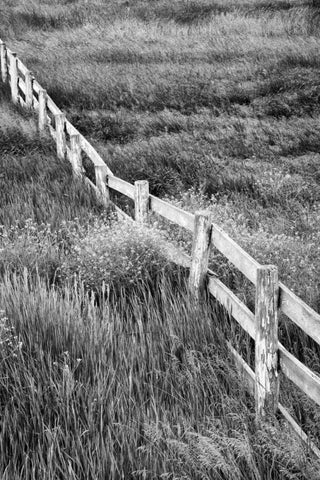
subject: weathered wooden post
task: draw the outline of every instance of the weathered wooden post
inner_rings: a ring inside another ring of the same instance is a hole
[[[73,170],[75,174],[75,175],[80,176],[82,173],[82,163],[81,154],[80,135],[78,134],[73,134],[71,135],[70,136],[70,162],[72,165]]]
[[[46,90],[42,89],[40,89],[38,95],[38,102],[39,104],[38,109],[39,107],[38,116],[38,129],[40,134],[44,131],[47,123],[46,102],[47,104],[47,94]]]
[[[1,71],[1,78],[3,83],[6,83],[7,81],[8,74],[7,55],[6,45],[4,42],[0,41],[0,51]]]
[[[9,57],[10,59],[10,79],[11,95],[12,101],[14,104],[18,104],[18,96],[19,98],[18,89],[18,79],[17,54],[13,52],[12,51]]]
[[[279,293],[278,280],[278,268],[269,264],[268,266],[262,266],[257,269],[257,276],[255,310],[255,325],[256,329],[255,342],[255,395],[256,417],[257,422],[264,419],[269,415],[272,417],[276,412],[278,406],[279,386],[278,357],[278,297]]]
[[[149,204],[149,182],[145,180],[135,181],[134,185],[135,185],[134,199],[135,205],[135,221],[141,224],[146,223],[148,218]]]
[[[95,178],[96,186],[98,189],[100,193],[100,197],[105,206],[108,207],[109,205],[109,189],[107,185],[107,172],[108,170],[106,165],[95,165]]]
[[[31,109],[33,105],[33,77],[30,71],[27,71],[25,74],[25,84],[26,88],[25,97],[26,107]]]
[[[65,122],[66,118],[64,113],[59,113],[54,116],[55,120],[56,143],[57,154],[58,158],[63,160],[65,159],[66,149]]]
[[[189,289],[193,297],[197,300],[199,300],[204,290],[208,267],[208,262],[210,250],[212,226],[212,216],[210,212],[206,211],[199,211],[195,213],[195,221],[192,250],[192,259],[189,277]]]

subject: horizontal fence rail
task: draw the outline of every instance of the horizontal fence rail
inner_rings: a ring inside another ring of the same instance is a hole
[[[189,213],[162,200],[150,194],[150,210],[153,212],[158,214],[164,218],[192,232],[193,232],[194,228],[194,215]]]
[[[55,142],[59,158],[69,160],[75,175],[82,176],[86,185],[93,190],[105,206],[112,204],[119,216],[134,221],[109,199],[109,190],[121,193],[135,202],[135,220],[143,224],[147,224],[149,213],[156,214],[193,234],[192,257],[172,244],[167,244],[168,258],[177,264],[190,269],[189,288],[196,301],[202,300],[201,293],[206,285],[209,293],[220,303],[229,314],[255,342],[255,371],[245,362],[237,351],[228,343],[229,352],[236,365],[243,375],[249,392],[256,397],[256,418],[258,422],[280,411],[292,429],[310,448],[312,452],[320,458],[320,452],[316,445],[309,441],[308,437],[278,400],[280,378],[283,374],[319,406],[320,404],[320,377],[291,354],[278,340],[278,315],[281,311],[320,346],[320,315],[311,308],[278,280],[277,268],[273,266],[262,266],[225,233],[221,228],[212,221],[210,212],[189,213],[149,193],[149,186],[147,181],[137,181],[134,185],[115,176],[99,154],[83,135],[73,126],[28,69],[0,39],[0,69],[2,83],[9,83],[12,102],[37,111],[39,135],[48,130]],[[220,251],[256,288],[255,314],[208,268],[210,249]],[[89,158],[94,166],[95,183],[85,176],[82,161],[83,154]]]

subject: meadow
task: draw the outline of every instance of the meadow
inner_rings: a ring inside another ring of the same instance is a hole
[[[252,345],[214,301],[195,306],[186,290],[186,271],[173,266],[165,256],[165,237],[188,251],[191,238],[176,227],[154,223],[148,230],[116,220],[112,212],[106,212],[80,179],[73,178],[70,165],[58,160],[50,137],[38,138],[33,114],[11,105],[9,91],[1,84],[0,108],[0,479],[134,479],[319,479],[320,466],[278,417],[272,424],[254,425],[254,406],[227,352],[226,338],[239,348],[250,364]],[[130,1],[38,0],[26,1],[3,0],[0,6],[0,37],[12,48],[71,121],[94,146],[117,176],[129,181],[149,179],[151,192],[191,212],[204,208],[213,211],[215,222],[260,262],[278,264],[280,279],[317,311],[320,307],[320,258],[319,209],[320,13],[318,1],[263,0],[231,1],[186,0]],[[319,410],[287,382],[282,382],[281,401],[319,446]],[[297,329],[281,318],[280,340],[312,369],[320,373],[319,350]],[[239,274],[213,251],[210,265],[252,308],[252,292]]]

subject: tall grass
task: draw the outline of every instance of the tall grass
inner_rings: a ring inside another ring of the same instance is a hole
[[[80,479],[125,478],[187,478],[252,479],[317,478],[316,464],[308,460],[303,451],[285,428],[279,424],[256,431],[252,425],[252,413],[240,379],[230,363],[219,328],[219,320],[209,306],[197,307],[191,302],[182,282],[178,289],[166,278],[160,279],[156,295],[145,288],[128,299],[123,293],[113,302],[106,297],[98,307],[82,287],[73,292],[67,285],[60,294],[55,288],[49,290],[41,280],[31,285],[26,272],[22,277],[4,278],[1,287],[1,299],[7,318],[2,320],[2,335],[1,364],[4,375],[1,379],[1,450],[0,471],[3,479],[68,478]],[[137,300],[143,293],[143,302]]]

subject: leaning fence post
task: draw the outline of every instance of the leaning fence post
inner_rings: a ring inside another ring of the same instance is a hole
[[[149,207],[149,182],[145,180],[135,181],[134,185],[135,185],[134,197],[135,207],[135,221],[142,224],[147,222]]]
[[[80,135],[78,134],[74,134],[70,135],[70,162],[72,165],[73,170],[76,175],[81,175],[82,171],[81,147],[80,142]]]
[[[4,42],[0,41],[0,52],[1,70],[1,74],[2,82],[5,83],[7,82],[8,71],[7,60],[7,54],[6,45]]]
[[[60,113],[55,115],[55,122],[56,140],[56,144],[57,154],[58,158],[63,160],[65,159],[66,147],[65,125],[65,122],[66,118],[64,113]]]
[[[30,71],[27,71],[25,74],[25,83],[26,89],[25,96],[25,100],[27,108],[32,108],[33,104],[33,77]]]
[[[278,268],[272,265],[258,267],[257,272],[255,311],[255,323],[256,327],[255,344],[255,395],[256,417],[257,422],[275,414],[278,406],[279,386],[278,361],[278,296],[279,292],[278,281]]]
[[[39,107],[38,116],[38,128],[40,135],[45,129],[45,127],[47,123],[46,102],[47,104],[47,94],[46,90],[42,89],[40,89],[38,95],[38,102],[39,104],[38,109]]]
[[[13,103],[16,104],[18,103],[18,95],[19,97],[18,90],[18,71],[17,62],[18,62],[16,53],[12,52],[10,56],[10,78],[11,96]]]
[[[199,300],[204,289],[207,273],[211,240],[212,224],[212,216],[210,212],[206,211],[199,211],[195,213],[195,221],[192,250],[192,259],[189,277],[189,290],[196,300]]]
[[[96,186],[98,189],[100,193],[100,197],[105,206],[108,207],[109,205],[109,189],[107,185],[107,166],[101,165],[95,165],[95,178]]]

